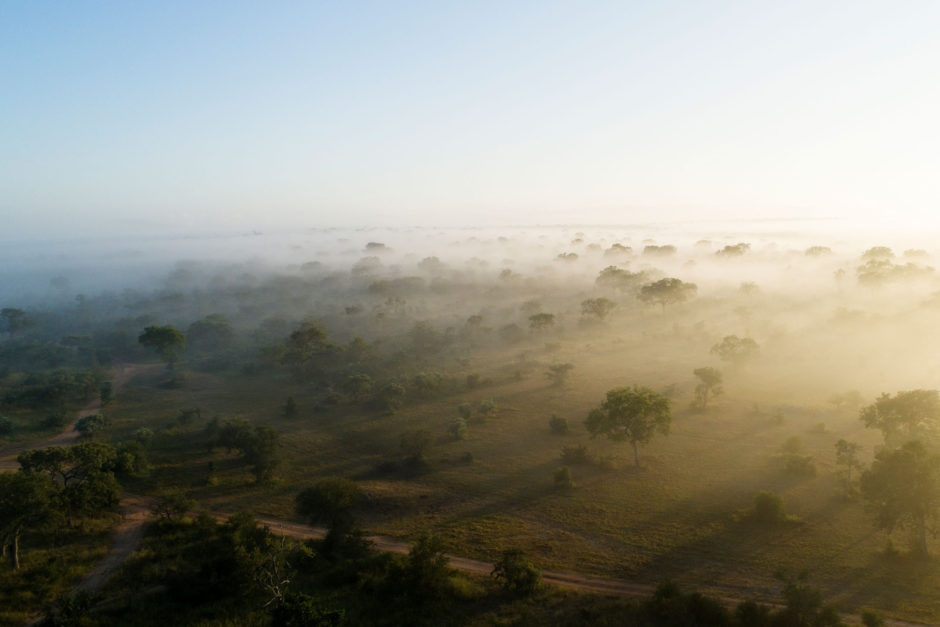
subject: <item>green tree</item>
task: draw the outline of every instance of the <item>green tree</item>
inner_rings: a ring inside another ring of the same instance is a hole
[[[643,286],[637,296],[640,301],[647,304],[660,304],[664,312],[666,306],[687,301],[695,296],[697,292],[697,286],[692,283],[684,282],[676,278],[665,278]]]
[[[402,434],[400,438],[400,447],[406,458],[409,463],[417,464],[425,462],[425,455],[432,442],[432,434],[426,430],[412,430]]]
[[[916,550],[924,556],[928,554],[927,535],[936,533],[936,525],[940,503],[940,456],[930,453],[920,441],[910,441],[898,449],[883,449],[877,454],[871,467],[862,474],[860,485],[862,494],[875,515],[875,525],[889,533],[896,528],[910,529],[916,539]]]
[[[343,478],[326,478],[320,480],[311,487],[305,489],[298,494],[295,500],[295,509],[296,513],[315,524],[322,523],[328,525],[327,546],[335,546],[343,541],[353,530],[355,526],[353,511],[361,499],[362,493],[360,487],[353,481]]]
[[[634,386],[633,388],[622,387],[613,389],[607,392],[605,401],[598,407],[592,410],[585,421],[585,425],[592,437],[603,435],[614,441],[629,441],[633,447],[635,466],[639,466],[638,445],[648,443],[657,432],[667,436],[669,432],[672,418],[670,400],[664,396],[647,387]]]
[[[567,419],[556,414],[552,414],[549,420],[549,425],[552,433],[558,435],[565,435],[569,433],[569,427]]]
[[[859,444],[840,439],[835,445],[837,464],[845,469],[843,484],[844,486],[844,491],[847,496],[853,492],[852,470],[862,470],[862,465],[858,458],[858,455],[861,448]]]
[[[933,390],[918,389],[898,392],[893,396],[884,393],[872,404],[862,409],[859,417],[866,427],[879,429],[883,434],[885,443],[893,448],[908,440],[923,439],[933,442],[937,442],[940,428],[940,392]]]
[[[711,347],[711,353],[716,355],[724,361],[736,363],[742,363],[758,355],[759,353],[759,346],[756,341],[748,337],[740,338],[735,335],[724,336],[721,342]]]
[[[231,344],[234,338],[234,330],[226,315],[215,313],[209,315],[202,319],[192,323],[187,329],[186,336],[192,346],[197,349],[214,350],[226,348]]]
[[[177,351],[182,349],[185,345],[185,335],[174,327],[170,326],[148,326],[138,338],[138,342],[142,345],[156,350],[161,357],[167,361],[170,366],[178,359]]]
[[[404,582],[407,593],[417,602],[422,603],[438,599],[442,597],[448,585],[452,570],[449,566],[449,558],[444,552],[443,541],[438,537],[426,532],[420,535],[412,545],[406,559],[404,573]]]
[[[544,329],[544,328],[553,326],[555,322],[555,318],[554,314],[546,313],[537,313],[529,316],[528,318],[530,330],[537,331]]]
[[[343,391],[355,401],[360,401],[373,389],[374,383],[371,377],[366,374],[360,373],[348,376],[343,385]]]
[[[337,351],[336,347],[328,341],[327,333],[314,322],[308,321],[303,323],[294,331],[290,335],[287,340],[282,362],[292,368],[296,377],[301,380],[316,375],[320,372],[324,360]]]
[[[700,380],[695,389],[695,399],[693,406],[698,409],[706,409],[709,398],[719,395],[724,391],[721,386],[722,382],[722,374],[720,370],[710,367],[702,367],[694,370],[693,374]]]
[[[465,420],[469,420],[472,414],[472,407],[470,403],[465,402],[458,405],[456,409],[461,418]]]
[[[506,593],[515,596],[530,596],[539,590],[541,579],[541,572],[527,557],[522,549],[509,549],[502,552],[501,557],[495,564],[492,575]]]
[[[581,309],[582,315],[595,317],[599,320],[603,320],[616,306],[615,302],[609,299],[602,297],[583,300],[581,304]]]
[[[14,473],[0,473],[0,539],[9,552],[11,567],[15,570],[20,567],[19,552],[19,540],[23,531],[36,528],[52,517],[54,505],[53,501],[56,490],[54,485],[46,475],[18,472]]]

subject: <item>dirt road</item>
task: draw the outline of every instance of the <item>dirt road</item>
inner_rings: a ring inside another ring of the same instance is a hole
[[[54,446],[67,446],[74,443],[79,435],[75,428],[78,421],[85,416],[98,413],[101,409],[100,398],[96,398],[76,413],[72,422],[61,432],[55,436],[45,441],[31,444],[20,444],[0,450],[0,471],[15,471],[19,469],[19,465],[16,459],[21,452],[27,450],[48,448]],[[154,371],[162,367],[162,364],[123,364],[117,367],[112,383],[114,393],[135,376],[143,372]]]

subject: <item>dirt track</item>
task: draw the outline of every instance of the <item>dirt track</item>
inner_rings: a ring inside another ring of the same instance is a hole
[[[19,444],[12,447],[0,450],[0,471],[15,471],[19,469],[19,465],[16,459],[21,452],[27,450],[48,448],[54,446],[66,446],[75,442],[79,435],[75,428],[78,420],[87,415],[98,413],[101,409],[100,398],[96,398],[76,413],[72,422],[61,432],[55,436],[45,441],[31,444]],[[162,364],[124,364],[119,366],[112,380],[112,384],[114,393],[135,376],[143,372],[158,369]]]

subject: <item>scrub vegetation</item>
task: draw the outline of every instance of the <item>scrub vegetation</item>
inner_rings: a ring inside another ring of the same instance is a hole
[[[309,233],[283,261],[179,261],[159,280],[119,292],[103,286],[73,299],[0,302],[0,509],[3,556],[0,621],[13,625],[43,615],[49,625],[163,624],[244,625],[438,624],[832,625],[884,616],[930,623],[940,621],[937,525],[940,507],[940,361],[931,341],[940,304],[940,285],[926,251],[898,265],[884,242],[805,241],[784,237],[685,234],[666,241],[639,231],[556,229],[542,231],[337,233]],[[140,546],[94,590],[75,588],[109,550],[109,531],[120,535],[122,497],[146,498],[151,512]],[[634,585],[632,598],[607,597],[587,583],[578,593],[555,588],[551,572]],[[375,550],[397,540],[405,555]]]

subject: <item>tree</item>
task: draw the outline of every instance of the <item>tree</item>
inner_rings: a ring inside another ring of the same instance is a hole
[[[180,490],[167,490],[160,493],[152,511],[167,521],[181,520],[196,504],[195,500],[186,496],[186,494]]]
[[[88,439],[93,439],[107,431],[111,424],[109,419],[105,416],[101,414],[95,414],[81,417],[75,424],[75,430],[79,432],[80,437]]]
[[[15,308],[3,308],[0,312],[0,316],[4,319],[6,328],[10,335],[13,336],[18,332],[31,326],[34,321],[25,311]]]
[[[530,329],[533,331],[538,331],[547,327],[554,326],[555,318],[554,314],[546,313],[537,313],[528,317]]]
[[[940,391],[919,389],[895,393],[893,397],[884,392],[873,404],[861,409],[860,418],[866,427],[881,429],[886,444],[895,447],[904,441],[921,438],[937,442],[940,428]]]
[[[421,534],[411,547],[406,558],[404,573],[404,582],[407,592],[419,603],[435,599],[440,597],[449,581],[452,571],[448,565],[449,559],[445,553],[443,541],[437,536],[426,532]]]
[[[634,386],[633,388],[622,387],[609,390],[603,403],[591,411],[585,421],[585,425],[592,437],[603,435],[614,441],[629,441],[633,446],[635,465],[639,466],[638,445],[648,443],[657,432],[665,435],[669,433],[672,416],[669,399],[647,387]]]
[[[615,301],[602,297],[599,298],[587,299],[581,302],[581,309],[582,315],[589,316],[593,316],[600,320],[604,319],[616,305]]]
[[[471,403],[465,402],[458,405],[456,409],[461,418],[465,420],[469,420],[471,416],[472,412],[472,408]]]
[[[631,273],[627,270],[619,268],[615,266],[608,266],[601,271],[595,281],[595,284],[599,287],[610,289],[615,289],[623,292],[635,290],[637,286],[647,279],[646,273],[642,272]]]
[[[552,433],[558,435],[566,435],[569,431],[568,421],[563,417],[553,413],[549,421],[549,425]]]
[[[182,349],[185,345],[185,336],[183,333],[171,326],[148,326],[138,338],[138,342],[142,345],[156,350],[161,357],[166,360],[170,366],[178,359],[177,350]]]
[[[282,362],[292,368],[296,377],[300,379],[317,374],[320,369],[319,361],[336,351],[336,347],[329,342],[326,333],[314,322],[308,321],[303,323],[288,336]]]
[[[505,592],[514,596],[530,596],[538,590],[541,582],[541,571],[528,559],[523,550],[519,549],[510,549],[503,551],[500,559],[495,564],[491,574],[499,583]]]
[[[373,388],[374,383],[371,377],[367,374],[359,373],[361,374],[350,375],[343,384],[343,389],[345,393],[351,397],[354,401],[358,401],[365,397]]]
[[[875,515],[875,525],[889,533],[896,528],[909,529],[917,540],[916,551],[927,557],[927,533],[936,534],[935,524],[940,506],[940,456],[930,453],[920,441],[911,441],[896,449],[883,449],[877,454],[871,467],[861,475],[861,492]]]
[[[721,386],[722,382],[722,374],[720,370],[710,367],[702,367],[694,370],[693,373],[700,381],[695,388],[695,400],[693,404],[696,408],[704,410],[707,406],[708,399],[721,394],[723,390]]]
[[[295,500],[295,512],[313,523],[323,523],[328,525],[327,545],[333,546],[342,541],[352,532],[355,526],[353,510],[360,500],[362,493],[358,485],[353,481],[343,478],[326,478],[319,481],[311,487],[305,489],[298,494]]]
[[[267,481],[273,478],[274,472],[280,463],[280,436],[278,432],[270,427],[262,425],[256,425],[250,437],[242,441],[239,445],[244,460],[251,468],[257,482]]]
[[[687,283],[675,278],[665,278],[643,286],[638,295],[639,300],[647,304],[660,304],[664,312],[667,305],[684,302],[695,296],[697,292],[697,286],[692,283]]]
[[[456,440],[465,440],[468,428],[467,421],[462,418],[456,418],[448,428],[448,433]]]
[[[861,448],[860,444],[849,442],[844,439],[840,439],[835,445],[837,465],[845,467],[844,486],[844,491],[847,496],[853,492],[852,473],[853,469],[861,470],[862,465],[858,458],[858,454]]]
[[[741,363],[759,355],[759,346],[753,339],[748,337],[740,338],[735,335],[724,336],[721,342],[712,346],[710,352],[716,355],[724,361],[735,363]]]
[[[550,365],[544,375],[551,381],[552,385],[559,387],[564,386],[570,376],[570,372],[574,369],[574,365],[570,363],[563,363],[559,364],[554,364]]]
[[[21,533],[25,530],[34,528],[47,520],[53,514],[53,498],[56,492],[54,484],[47,476],[21,472],[0,473],[0,539],[9,551],[11,567],[15,570],[19,568],[19,540]]]

